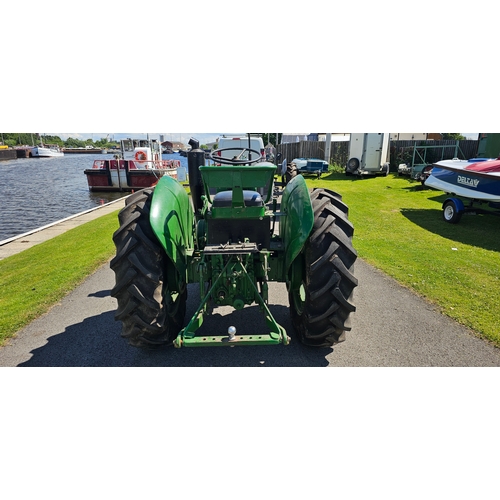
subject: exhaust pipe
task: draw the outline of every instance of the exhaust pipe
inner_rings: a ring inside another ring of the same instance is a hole
[[[199,167],[205,165],[205,152],[199,148],[199,141],[193,138],[191,138],[188,144],[191,146],[191,150],[187,153],[189,182],[190,190],[195,213],[197,216],[201,214],[201,210],[203,205],[202,200],[202,196],[204,193],[203,184],[201,174]]]

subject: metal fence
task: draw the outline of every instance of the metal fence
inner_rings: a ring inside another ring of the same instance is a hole
[[[282,144],[277,146],[277,152],[282,154],[282,159],[287,159],[288,163],[295,158],[310,158],[325,159],[325,152],[326,142],[322,141],[301,141],[303,142]],[[329,163],[334,164],[344,165],[348,162],[349,142],[331,142],[330,160]]]
[[[414,163],[431,163],[456,156],[463,160],[473,158],[477,155],[479,140],[473,140],[453,141],[455,140],[439,141],[432,140],[422,141],[390,141],[390,158],[391,170],[397,170],[397,166],[401,163],[411,163],[416,148],[417,152],[415,156],[419,160]],[[312,158],[325,159],[325,151],[326,143],[322,141],[302,141],[295,143],[279,144],[276,149],[278,153],[282,153],[282,158],[289,162],[296,158]],[[349,158],[349,141],[345,142],[332,142],[329,163],[345,166]]]
[[[433,141],[390,141],[390,157],[391,169],[396,169],[400,163],[429,164],[445,159],[450,159],[456,157],[460,159],[469,159],[477,156],[479,140],[467,140],[457,141],[453,140]]]

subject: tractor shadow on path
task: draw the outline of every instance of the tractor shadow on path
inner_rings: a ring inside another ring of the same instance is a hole
[[[47,338],[47,343],[31,352],[31,358],[17,366],[40,367],[263,367],[316,367],[329,365],[326,357],[332,353],[332,348],[315,349],[304,346],[294,337],[288,307],[270,305],[271,313],[293,338],[290,345],[215,347],[185,348],[177,349],[170,346],[158,349],[146,350],[131,347],[120,335],[121,323],[114,321],[114,310],[87,318],[81,323],[69,325],[62,331]],[[206,319],[200,330],[207,328],[227,329],[228,324],[242,324],[256,328],[255,318],[256,314],[261,315],[255,306],[234,312],[243,313],[237,322],[224,315],[216,314]],[[185,321],[189,320],[190,306]]]

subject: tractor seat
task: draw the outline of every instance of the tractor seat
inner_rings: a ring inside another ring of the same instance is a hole
[[[244,203],[246,207],[261,207],[265,205],[261,196],[258,192],[254,191],[247,190],[243,190]],[[213,208],[232,207],[232,191],[221,191],[214,196],[213,201]]]

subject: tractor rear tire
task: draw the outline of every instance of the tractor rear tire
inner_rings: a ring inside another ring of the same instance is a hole
[[[314,189],[311,193],[311,199],[314,212],[314,225],[310,236],[304,247],[302,284],[298,290],[289,289],[289,299],[292,322],[301,342],[307,345],[318,347],[330,347],[345,340],[345,331],[350,331],[350,315],[356,309],[353,303],[353,292],[358,283],[354,275],[354,263],[358,255],[352,245],[353,227],[348,218],[348,209],[338,194],[326,189]]]
[[[138,347],[151,347],[171,344],[182,327],[186,308],[187,292],[186,284],[177,279],[179,291],[174,294],[169,291],[167,279],[168,273],[176,273],[174,266],[161,246],[152,229],[149,220],[151,199],[155,188],[147,188],[132,195],[126,201],[126,205],[118,214],[120,226],[113,236],[113,240],[116,246],[116,255],[111,261],[110,266],[115,273],[116,284],[110,294],[117,299],[118,304],[115,319],[122,322],[122,337],[126,338],[131,345]]]

